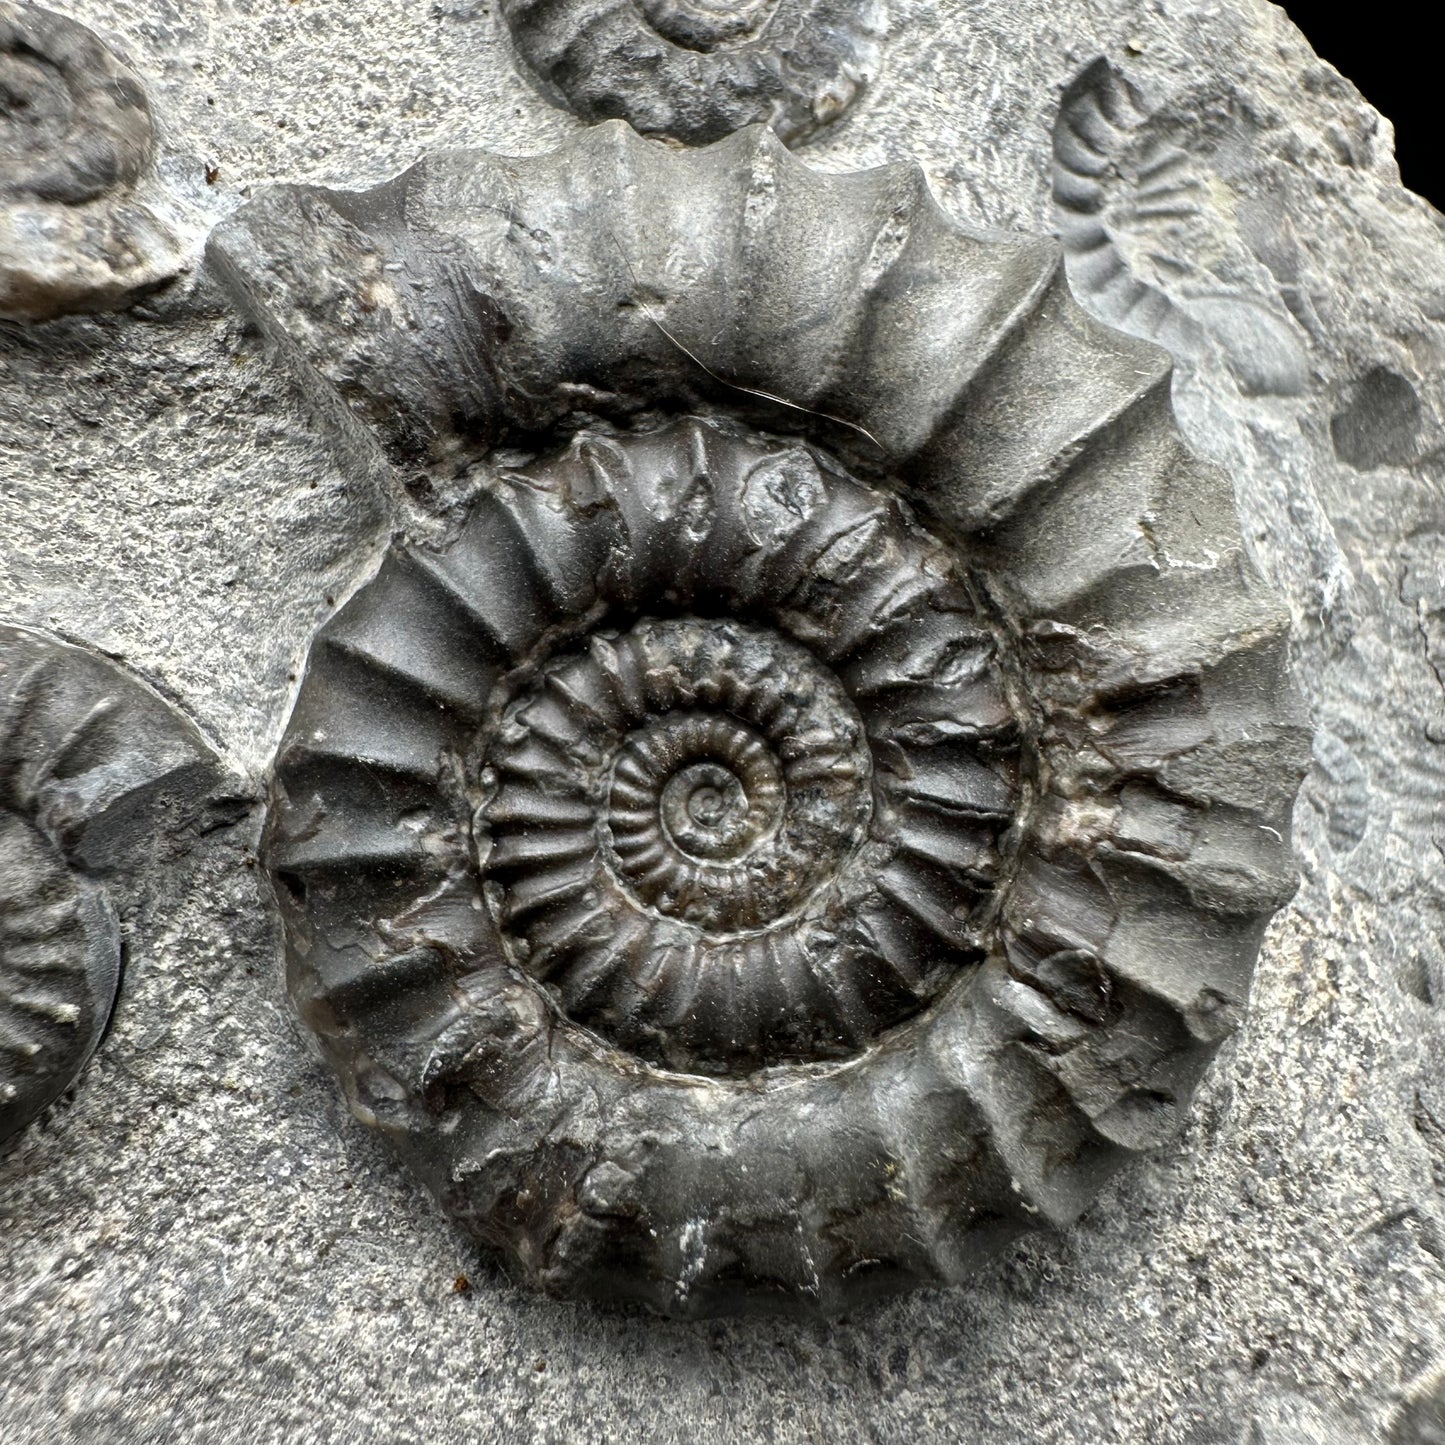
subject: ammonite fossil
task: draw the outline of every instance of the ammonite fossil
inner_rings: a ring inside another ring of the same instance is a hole
[[[797,142],[840,117],[878,72],[885,29],[885,0],[746,0],[738,5],[719,0],[502,0],[501,9],[520,55],[550,97],[588,120],[626,119],[640,132],[697,144],[716,141],[750,123],[765,122],[786,142]]]
[[[75,1079],[99,1041],[115,1001],[121,970],[121,938],[103,881],[178,800],[192,798],[213,780],[214,757],[194,729],[135,679],[93,654],[28,629],[0,625],[0,1141],[20,1130]]]
[[[106,309],[170,279],[181,264],[175,240],[154,211],[135,196],[135,188],[150,167],[154,149],[153,123],[144,88],[91,31],[74,21],[39,7],[0,0],[0,317],[41,321],[67,312]]]
[[[1231,178],[1216,173],[1224,155],[1252,153],[1255,122],[1246,121],[1225,96],[1150,107],[1127,75],[1101,56],[1065,87],[1052,132],[1055,218],[1075,292],[1100,319],[1166,347],[1180,361],[1197,363],[1216,353],[1246,395],[1297,395],[1306,387],[1310,367],[1271,276],[1236,232],[1236,222],[1217,198],[1232,193]]]
[[[744,1307],[833,1309],[880,1291],[962,1278],[1011,1230],[1075,1218],[1118,1162],[1172,1137],[1204,1066],[1239,1018],[1265,920],[1294,890],[1287,827],[1307,743],[1285,669],[1286,625],[1246,557],[1227,479],[1185,449],[1171,419],[1167,358],[1088,319],[1069,298],[1051,242],[972,235],[943,217],[915,171],[814,175],[760,130],[693,153],[650,144],[612,125],[549,157],[438,156],[362,197],[287,187],[257,200],[217,231],[211,258],[241,303],[288,347],[357,467],[389,460],[410,499],[410,527],[315,639],[277,761],[266,851],[286,925],[290,988],[365,1120],[385,1132],[462,1225],[545,1288],[690,1314]]]

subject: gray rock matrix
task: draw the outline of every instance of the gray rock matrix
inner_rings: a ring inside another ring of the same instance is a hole
[[[130,312],[0,331],[0,614],[116,655],[218,742],[243,795],[177,864],[153,869],[120,909],[127,977],[113,1029],[74,1094],[24,1132],[0,1165],[0,1437],[9,1442],[195,1440],[962,1440],[1227,1442],[1425,1440],[1438,1425],[1434,1379],[1445,1363],[1445,1126],[1440,811],[1445,704],[1439,217],[1397,186],[1386,127],[1270,6],[894,5],[880,77],[802,156],[825,171],[917,159],[946,211],[968,224],[1059,234],[1074,294],[1098,316],[1175,352],[1174,404],[1187,439],[1231,471],[1248,547],[1291,611],[1296,679],[1311,708],[1315,760],[1294,819],[1303,885],[1267,933],[1245,1022],[1205,1077],[1182,1140],[1118,1177],[1069,1231],[1031,1235],[961,1289],[916,1295],[824,1323],[676,1323],[548,1301],[509,1284],[348,1114],[285,1001],[271,898],[255,866],[262,788],[312,635],[384,553],[398,503],[379,475],[345,465],[300,388],[201,270]],[[519,76],[491,11],[447,0],[428,9],[316,3],[288,6],[74,4],[147,84],[158,130],[157,177],[211,223],[272,181],[375,185],[429,151],[460,146],[535,155],[580,128]]]

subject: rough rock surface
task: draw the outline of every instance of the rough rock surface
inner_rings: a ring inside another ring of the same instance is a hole
[[[916,157],[948,210],[969,222],[1063,234],[1076,292],[1099,316],[1169,343],[1168,317],[1187,317],[1174,398],[1186,435],[1233,471],[1247,538],[1294,614],[1297,672],[1316,724],[1315,763],[1295,818],[1304,885],[1267,937],[1246,1025],[1213,1066],[1182,1142],[1119,1179],[1074,1229],[1025,1241],[967,1290],[916,1296],[827,1324],[672,1323],[549,1302],[510,1286],[347,1114],[285,1005],[271,908],[252,864],[260,806],[210,833],[187,866],[160,873],[124,908],[128,977],[114,1026],[77,1092],[30,1128],[0,1165],[0,1437],[8,1442],[194,1440],[963,1440],[1226,1442],[1429,1440],[1445,1344],[1445,972],[1440,800],[1445,774],[1445,290],[1440,217],[1397,185],[1386,126],[1270,5],[1159,0],[974,0],[954,7],[897,3],[881,77],[805,158],[830,170]],[[344,474],[291,384],[201,275],[125,314],[0,328],[0,617],[95,643],[179,702],[259,791],[308,638],[386,541],[389,502],[367,478]],[[114,41],[149,87],[159,126],[158,175],[211,221],[273,179],[373,184],[441,145],[538,153],[578,126],[518,76],[491,8],[464,0],[417,6],[199,3],[74,0],[70,13]],[[1081,163],[1059,114],[1093,86],[1106,122]],[[1079,241],[1079,177],[1100,185],[1103,239]],[[1122,75],[1118,106],[1098,88]]]

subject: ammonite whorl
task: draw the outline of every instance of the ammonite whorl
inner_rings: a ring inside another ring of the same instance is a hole
[[[1251,293],[1250,271],[1262,264],[1215,202],[1221,184],[1231,190],[1240,183],[1223,151],[1246,157],[1253,149],[1242,141],[1248,130],[1231,123],[1218,134],[1219,105],[1235,103],[1218,95],[1149,103],[1125,72],[1100,56],[1078,73],[1063,91],[1052,131],[1054,222],[1065,252],[1071,284],[1083,303],[1101,320],[1166,347],[1178,362],[1195,366],[1217,356],[1245,395],[1298,395],[1307,388],[1310,368],[1300,333],[1286,311]]]
[[[143,86],[89,29],[66,17],[36,6],[0,0],[0,318],[41,321],[66,312],[105,309],[169,279],[180,265],[175,241],[150,209],[136,200],[133,191],[152,163],[154,144],[152,117]]]
[[[796,143],[839,117],[878,73],[886,24],[884,0],[748,0],[736,5],[717,0],[502,0],[501,10],[520,55],[550,97],[587,120],[626,119],[638,132],[698,144],[716,141],[751,123],[766,123],[787,143]]]
[[[556,607],[544,588],[512,603],[528,618],[501,676],[526,675],[487,698],[474,757],[485,799],[476,814],[482,877],[495,882],[498,927],[516,964],[548,984],[566,1013],[641,1057],[676,1068],[735,1075],[758,1063],[847,1056],[921,1005],[982,952],[982,922],[1000,867],[998,838],[1014,814],[1016,735],[989,629],[948,553],[909,520],[894,497],[859,486],[802,446],[748,440],[717,423],[688,422],[630,439],[580,435],[563,455],[515,474],[490,494],[448,558],[465,555],[468,572],[447,571],[465,606],[486,611],[498,567],[525,567],[543,579],[559,564],[556,530],[567,526],[569,550],[608,559],[591,593]],[[423,607],[388,603],[420,620]]]
[[[191,798],[212,779],[213,757],[193,728],[135,679],[100,657],[28,629],[0,625],[0,1142],[24,1127],[74,1081],[100,1039],[116,997],[121,971],[121,934],[103,883],[178,799]]]
[[[258,200],[218,230],[210,254],[233,293],[295,359],[355,466],[395,465],[409,484],[412,524],[314,641],[276,765],[266,849],[286,927],[291,992],[366,1121],[383,1130],[460,1223],[545,1288],[692,1314],[744,1307],[835,1309],[882,1290],[963,1278],[1012,1229],[1074,1219],[1117,1163],[1174,1136],[1202,1070],[1240,1016],[1265,921],[1294,891],[1288,820],[1308,749],[1285,669],[1286,624],[1246,557],[1228,478],[1186,451],[1171,417],[1167,358],[1086,318],[1069,296],[1051,243],[971,235],[943,217],[915,171],[818,176],[759,131],[692,153],[648,143],[615,125],[533,160],[438,156],[364,198],[287,188]]]
[[[71,872],[57,848],[23,814],[0,809],[0,1140],[22,1128],[73,1080],[92,1051],[108,1018],[119,982],[120,940],[116,918],[99,889]]]

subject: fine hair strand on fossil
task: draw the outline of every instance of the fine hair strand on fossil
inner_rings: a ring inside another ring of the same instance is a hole
[[[876,448],[881,458],[887,455],[886,447],[872,433],[860,424],[840,416],[808,407],[779,394],[733,381],[721,375],[680,339],[667,327],[643,294],[643,285],[614,230],[608,228],[608,234],[634,283],[633,302],[664,337],[712,379],[725,387],[840,426],[861,435]]]

